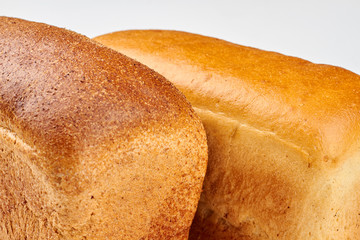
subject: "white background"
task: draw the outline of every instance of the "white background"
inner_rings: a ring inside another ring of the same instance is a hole
[[[273,1],[269,0],[248,0],[244,1],[226,0],[217,1],[193,0],[174,1],[170,0],[138,0],[116,1],[107,0],[95,1],[89,1],[64,0],[60,1],[42,0],[0,0],[0,15],[16,17],[43,22],[72,30],[91,37],[115,31],[129,29],[167,29],[182,30],[216,37],[240,44],[283,53],[289,55],[300,57],[318,63],[325,63],[344,67],[360,75],[360,0],[300,0],[296,1],[286,0]]]

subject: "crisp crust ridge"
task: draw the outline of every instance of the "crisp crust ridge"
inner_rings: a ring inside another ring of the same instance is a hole
[[[281,54],[238,45],[218,39],[203,36],[179,31],[155,30],[129,30],[99,36],[94,39],[146,64],[171,80],[187,97],[194,106],[205,107],[215,112],[224,112],[258,129],[275,132],[284,139],[302,147],[310,154],[309,162],[319,161],[321,166],[323,161],[335,163],[342,160],[347,153],[357,148],[360,131],[359,123],[360,99],[360,76],[342,68],[323,64],[315,64],[299,58],[287,56]]]

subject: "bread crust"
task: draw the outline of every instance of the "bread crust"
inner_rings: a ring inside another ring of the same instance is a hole
[[[197,204],[206,167],[207,157],[206,136],[200,121],[183,95],[163,77],[141,64],[74,32],[43,24],[12,18],[0,17],[0,115],[3,147],[9,153],[1,155],[1,163],[6,166],[1,179],[1,190],[8,193],[3,197],[9,199],[8,204],[2,198],[0,225],[0,239],[46,239],[50,237],[56,239],[186,239]],[[29,233],[24,227],[31,222],[36,229]],[[21,171],[17,166],[25,166]]]
[[[191,239],[355,239],[359,231],[359,205],[357,201],[359,194],[357,189],[360,179],[356,173],[359,169],[358,165],[360,130],[360,76],[342,68],[321,64],[315,64],[305,60],[276,53],[238,45],[218,39],[184,32],[156,30],[131,30],[107,34],[95,38],[95,40],[143,63],[157,71],[175,84],[185,95],[200,116],[207,132],[209,148],[209,163],[201,202],[192,229]]]

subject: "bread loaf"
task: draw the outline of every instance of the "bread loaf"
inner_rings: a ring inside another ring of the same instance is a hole
[[[96,40],[145,64],[157,71],[175,84],[186,96],[202,119],[207,133],[209,149],[209,164],[199,207],[192,227],[190,239],[284,239],[288,240],[321,239],[359,239],[360,225],[360,79],[358,75],[338,67],[313,63],[298,58],[238,45],[218,39],[183,32],[169,31],[138,30],[118,32],[97,37]]]
[[[74,32],[40,23],[5,17],[0,17],[0,223],[0,240],[17,239],[187,239],[190,226],[195,213],[206,168],[207,156],[206,136],[200,121],[183,95],[170,83],[158,74],[141,64]]]

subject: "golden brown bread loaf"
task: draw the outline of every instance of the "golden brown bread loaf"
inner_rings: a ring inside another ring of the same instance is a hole
[[[221,40],[189,33],[172,31],[137,30],[118,32],[97,37],[96,40],[145,64],[157,71],[175,84],[186,96],[202,119],[207,132],[209,148],[209,164],[199,207],[192,227],[190,239],[300,239],[359,239],[360,223],[360,76],[339,67],[315,64],[301,59],[238,45]]]
[[[0,239],[117,239],[187,239],[190,226],[195,213],[206,168],[207,156],[206,136],[200,121],[183,95],[170,83],[157,73],[137,62],[76,33],[44,24],[6,17],[0,17],[0,218]]]

